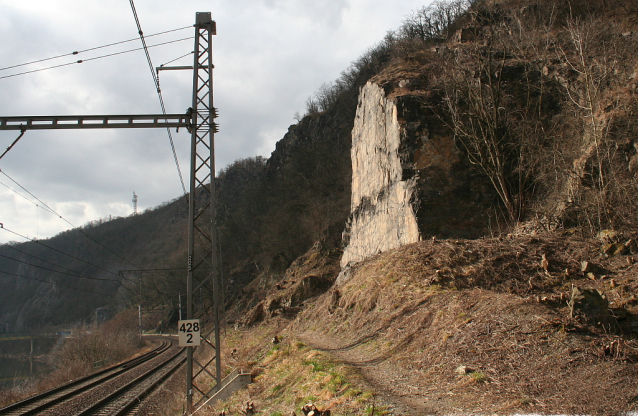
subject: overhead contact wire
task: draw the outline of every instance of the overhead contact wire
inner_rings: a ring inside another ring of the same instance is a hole
[[[24,239],[35,243],[68,257],[86,264],[90,266],[103,271],[107,273],[115,276],[119,278],[119,275],[100,266],[98,266],[87,261],[79,258],[75,256],[69,254],[50,246],[45,244],[38,240],[30,238],[19,233],[6,228],[3,225],[0,229],[4,230],[8,232]],[[125,279],[131,281],[133,280],[127,279]]]
[[[120,256],[85,233],[49,207],[49,206],[38,198],[25,188],[10,177],[4,172],[0,170],[0,172],[6,176],[23,189],[30,195],[42,204],[42,206],[37,204],[14,189],[0,182],[0,184],[13,192],[35,206],[45,209],[45,211],[57,216],[66,222],[93,241],[121,259],[136,267],[136,269],[130,270],[124,270],[129,272],[134,271],[138,272],[159,271],[179,271],[186,270],[186,268],[160,268],[144,269]],[[11,245],[5,246],[22,254],[30,256],[38,260],[66,270],[72,274],[67,273],[59,272],[64,274],[91,279],[96,279],[85,275],[73,274],[75,272],[70,269],[51,262],[34,255],[18,249]],[[36,267],[41,267],[20,260],[9,258],[13,260],[20,261],[26,264]],[[111,280],[107,279],[98,279],[101,280]]]
[[[152,62],[140,23],[133,0],[129,0],[138,31],[139,36],[142,43],[149,66],[154,82],[161,106],[162,112],[165,116],[166,111],[160,87],[158,75],[157,75]],[[185,186],[174,143],[170,129],[166,128],[171,148],[184,195],[187,193]]]
[[[68,268],[54,263],[47,260],[41,258],[35,255],[19,249],[12,245],[6,245],[3,247],[9,248],[22,254],[33,258],[41,262],[46,263],[58,268],[67,271],[63,274],[73,275],[77,275],[79,277],[84,277],[91,278],[90,276],[79,274]],[[25,262],[23,263],[30,264]],[[34,266],[37,267],[39,266]]]
[[[135,48],[129,50],[108,54],[100,56],[63,64],[56,65],[49,67],[42,68],[4,76],[0,77],[2,79],[9,78],[42,71],[53,69],[76,64],[80,64],[86,62],[113,56],[119,55],[136,51],[142,50],[145,48]],[[188,37],[156,44],[147,47],[150,48],[170,44],[178,42],[192,39],[192,37]]]
[[[33,205],[40,206],[36,204],[28,198],[17,191],[9,186],[1,182],[0,181],[0,185],[1,185],[5,187],[17,195],[21,197],[30,203],[35,204]]]
[[[0,270],[0,273],[2,273],[13,276],[27,279],[34,280],[41,282],[71,289],[84,292],[105,296],[113,297],[115,295],[111,294],[102,293],[87,289],[83,289],[71,286],[66,285],[56,282],[49,281],[40,279],[34,277],[17,274]],[[124,287],[126,286],[121,286]]]
[[[60,58],[62,57],[71,56],[77,55],[82,53],[100,49],[108,47],[135,41],[139,38],[132,38],[132,39],[116,42],[105,45],[90,48],[82,50],[64,54],[20,64],[10,66],[2,68],[0,68],[0,71],[6,70],[38,63]],[[164,34],[182,30],[192,28],[192,26],[188,26],[180,28],[169,30],[162,32],[157,33],[147,36],[147,38]]]
[[[41,266],[28,262],[0,254],[0,257],[17,262],[23,264],[33,267],[64,275],[90,280],[103,281],[116,284],[121,284],[120,282],[115,280],[86,276],[78,274],[72,273],[68,273]]]
[[[0,173],[1,173],[10,180],[34,198],[39,202],[51,213],[57,216],[71,226],[76,229],[87,238],[92,241],[96,244],[127,263],[138,269],[142,268],[122,256],[103,244],[96,240],[81,229],[63,217],[41,200],[23,186],[16,181],[3,171],[0,168]],[[30,202],[37,206],[40,206],[34,203],[27,198],[22,195],[18,193],[14,190],[7,186],[7,187]],[[7,185],[1,184],[5,186]]]

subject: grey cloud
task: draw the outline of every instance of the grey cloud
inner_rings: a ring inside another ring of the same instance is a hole
[[[215,74],[215,104],[220,110],[220,131],[216,136],[217,169],[237,159],[261,154],[267,157],[292,122],[295,112],[304,112],[305,101],[322,83],[331,81],[367,48],[382,39],[386,31],[397,26],[402,18],[422,3],[412,0],[399,0],[391,3],[378,0],[330,0],[321,2],[294,0],[240,0],[232,2],[193,0],[179,3],[171,0],[136,3],[144,32],[148,34],[192,24],[196,11],[211,11],[218,24],[218,35],[214,38]],[[18,144],[0,163],[0,167],[46,202],[62,207],[80,224],[93,219],[90,215],[107,216],[131,204],[132,191],[140,194],[140,207],[149,207],[181,195],[182,191],[165,130],[129,130],[98,133],[87,130],[79,132],[57,131],[28,132]],[[156,113],[160,109],[143,52],[137,52],[0,81],[0,115]],[[109,0],[79,2],[67,0],[0,1],[0,67],[136,37],[136,30],[128,2]],[[168,112],[183,112],[190,106],[191,78],[190,73],[168,71],[159,73]],[[1,215],[30,231],[34,210],[19,215],[15,214],[18,201],[0,186]],[[156,66],[189,52],[193,46],[191,41],[150,50]],[[187,178],[189,143],[188,133],[173,134],[183,173]],[[16,132],[0,131],[0,151],[18,137]],[[82,54],[83,59],[118,50],[118,48]],[[162,37],[166,40],[192,34],[187,30]],[[41,230],[56,229],[44,225],[50,220],[39,219]],[[121,48],[139,47],[138,40]],[[190,57],[178,62],[188,65]],[[0,234],[0,243],[8,240]]]

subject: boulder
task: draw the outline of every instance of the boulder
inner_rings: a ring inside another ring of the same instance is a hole
[[[609,305],[607,300],[598,290],[592,289],[582,289],[575,286],[572,291],[571,299],[569,300],[568,305],[570,309],[570,316],[573,318],[580,316],[593,323],[608,324],[613,318],[609,312]]]
[[[242,319],[242,323],[246,325],[246,326],[250,326],[261,321],[266,317],[266,313],[264,305],[265,303],[261,302],[258,304],[245,315],[244,319]]]
[[[476,371],[472,368],[467,366],[462,365],[456,368],[456,373],[460,375],[466,375],[474,372]]]

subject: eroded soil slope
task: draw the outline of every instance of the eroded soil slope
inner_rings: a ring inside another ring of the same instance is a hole
[[[612,236],[620,250],[614,256],[607,234],[601,239],[582,239],[567,233],[495,239],[430,241],[410,245],[363,262],[353,270],[349,280],[322,296],[297,317],[291,330],[307,343],[330,352],[334,357],[357,367],[380,394],[409,409],[409,414],[436,414],[490,412],[509,414],[516,412],[615,414],[638,410],[638,357],[636,291],[638,284],[631,236]],[[602,315],[572,313],[568,304],[574,287],[599,290],[610,305]]]

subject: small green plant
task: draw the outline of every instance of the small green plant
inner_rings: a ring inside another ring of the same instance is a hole
[[[361,396],[362,399],[364,400],[368,400],[374,397],[374,393],[370,391],[365,391]]]
[[[431,284],[429,287],[429,291],[434,293],[438,293],[443,291],[443,289],[441,285],[439,284]]]
[[[347,398],[353,398],[358,396],[362,394],[362,391],[358,389],[354,388],[356,389],[350,389],[345,392],[343,396]]]
[[[321,361],[316,359],[308,359],[303,361],[303,364],[312,366],[313,372],[330,372],[333,368],[332,366],[327,363]]]
[[[489,381],[487,375],[483,372],[477,371],[475,372],[470,373],[470,377],[471,377],[473,382],[477,383],[481,383]]]
[[[392,414],[392,413],[388,411],[387,407],[383,406],[378,406],[377,407],[375,403],[370,404],[372,405],[367,406],[364,412],[365,416],[384,416]]]
[[[318,401],[319,400],[318,397],[317,397],[313,395],[310,395],[306,397],[301,401],[304,403],[313,403]]]
[[[268,357],[278,353],[280,349],[280,346],[278,345],[274,345],[271,349],[266,352],[265,355],[266,356]]]
[[[329,374],[331,374],[332,378],[328,384],[328,388],[334,393],[341,389],[346,380],[345,376],[335,372],[333,372]]]

